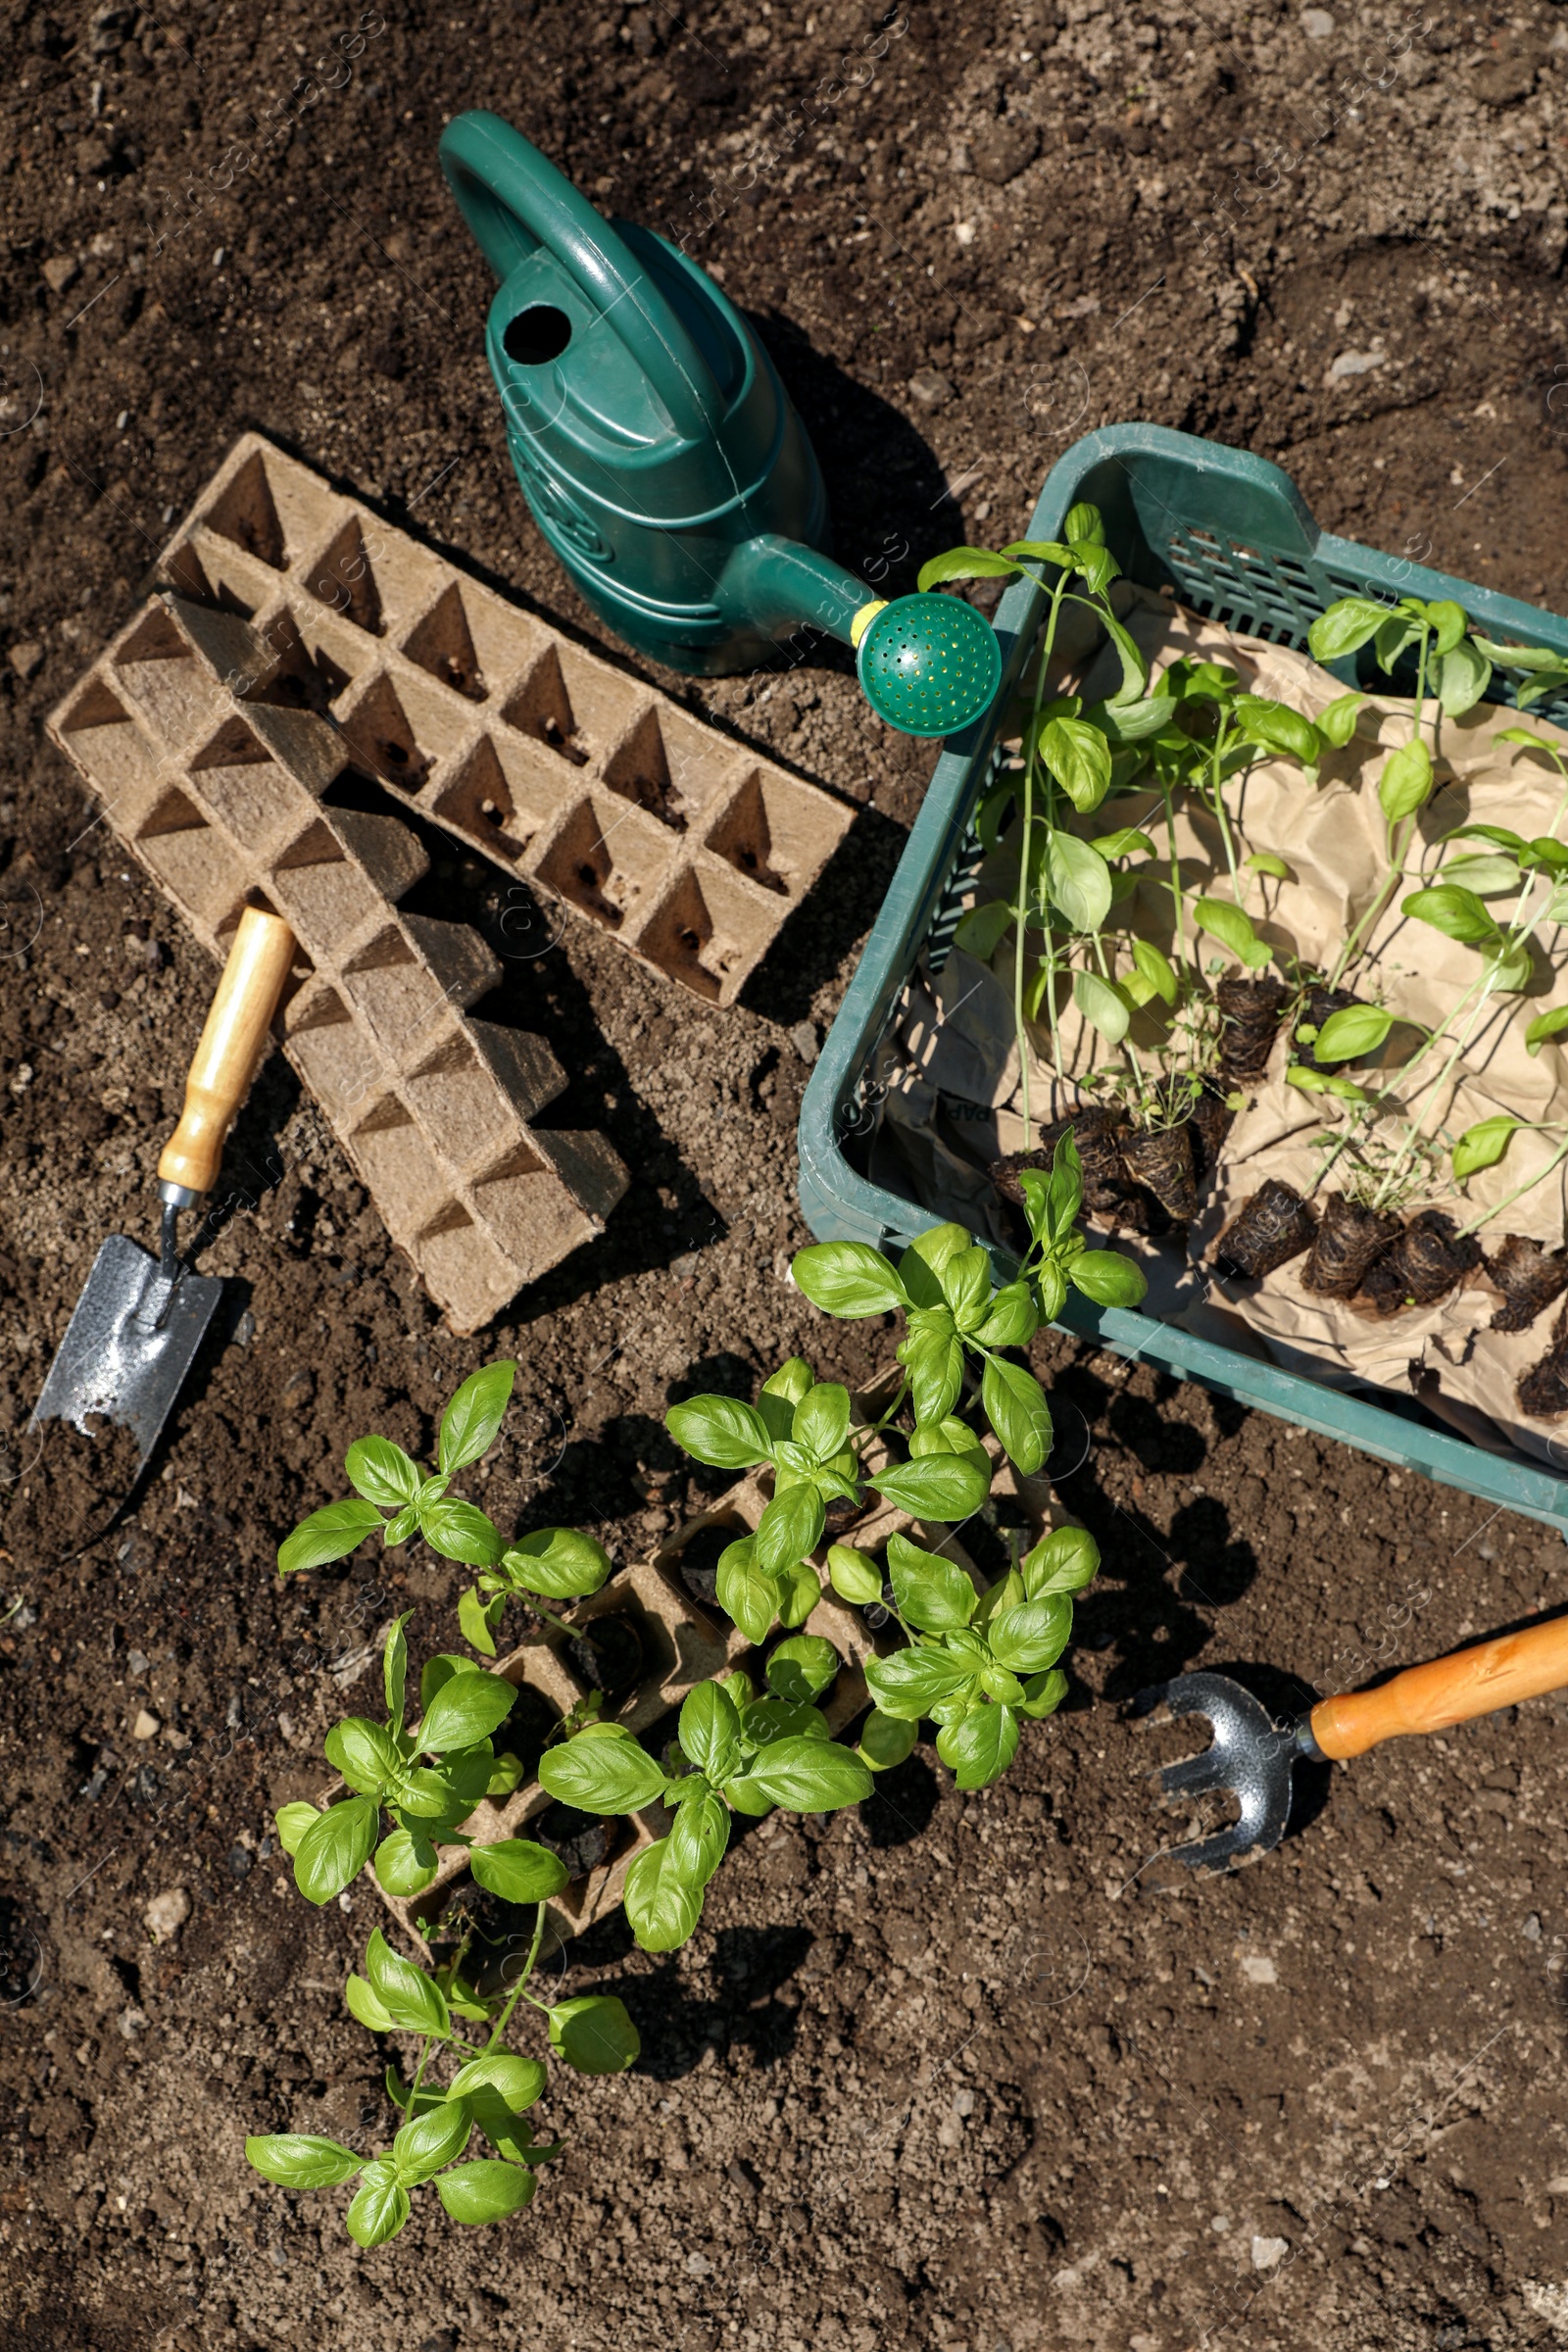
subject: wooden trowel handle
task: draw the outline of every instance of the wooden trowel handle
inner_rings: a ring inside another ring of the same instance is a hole
[[[1441,1659],[1405,1670],[1378,1690],[1327,1698],[1312,1709],[1309,1720],[1312,1737],[1324,1756],[1335,1759],[1350,1758],[1395,1736],[1435,1732],[1568,1686],[1568,1616],[1482,1643]]]
[[[228,1129],[252,1083],[296,946],[290,926],[274,914],[249,906],[243,912],[188,1073],[182,1116],[158,1164],[159,1181],[202,1196],[216,1181]]]

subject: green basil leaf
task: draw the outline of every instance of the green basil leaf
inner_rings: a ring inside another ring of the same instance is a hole
[[[695,1458],[711,1466],[741,1470],[770,1459],[772,1442],[762,1417],[752,1406],[726,1396],[706,1395],[671,1407],[665,1416],[665,1425],[676,1444]]]
[[[704,1882],[684,1875],[667,1837],[639,1854],[626,1872],[623,1896],[624,1912],[639,1947],[660,1953],[681,1947],[694,1933],[702,1913]]]
[[[1446,858],[1442,871],[1446,882],[1466,888],[1483,897],[1516,893],[1524,887],[1524,876],[1517,861],[1511,857],[1494,854],[1468,854]]]
[[[795,1254],[791,1267],[796,1286],[812,1304],[841,1319],[858,1319],[890,1312],[907,1303],[904,1287],[888,1258],[865,1243],[834,1242],[810,1246]]]
[[[504,1592],[482,1598],[478,1587],[469,1587],[460,1597],[458,1611],[461,1632],[472,1646],[489,1657],[496,1653],[495,1633],[504,1612],[506,1595]]]
[[[383,2160],[379,2166],[366,2168],[367,2178],[345,2213],[345,2228],[358,2244],[368,2249],[391,2240],[407,2223],[411,2209],[408,2193],[398,2181],[390,2160]]]
[[[1038,752],[1078,810],[1086,814],[1098,808],[1104,798],[1111,781],[1110,750],[1103,734],[1085,719],[1057,716],[1044,721],[1038,732]]]
[[[1019,1719],[1012,1706],[994,1702],[979,1706],[956,1723],[941,1728],[936,1742],[939,1757],[954,1770],[959,1789],[973,1789],[989,1786],[1002,1777],[1015,1757],[1020,1736]]]
[[[1455,1178],[1461,1180],[1500,1160],[1512,1136],[1525,1122],[1510,1114],[1497,1114],[1471,1125],[1457,1140],[1452,1149],[1452,1167]]]
[[[1074,550],[1058,542],[1021,540],[1011,543],[1002,551],[1004,559],[1024,559],[1035,562],[1048,563],[1062,568],[1070,568],[1074,562]],[[1092,534],[1084,533],[1085,538],[1092,538]]]
[[[373,1994],[398,2028],[444,2039],[451,2038],[451,2022],[446,1996],[428,1974],[391,1948],[379,1929],[372,1932],[367,1949],[367,1974]]]
[[[437,1653],[426,1660],[421,1670],[419,1682],[419,1701],[421,1710],[428,1710],[438,1691],[459,1675],[475,1672],[471,1659],[459,1653]]]
[[[1058,828],[1049,828],[1044,837],[1041,876],[1051,902],[1075,931],[1091,935],[1099,933],[1112,905],[1111,872],[1103,857],[1080,837]]]
[[[1025,1595],[1033,1602],[1055,1594],[1070,1594],[1085,1589],[1094,1579],[1100,1564],[1100,1549],[1094,1538],[1083,1528],[1069,1526],[1053,1530],[1025,1555],[1019,1566]]]
[[[999,1663],[1018,1673],[1036,1673],[1054,1664],[1070,1640],[1073,1617],[1072,1603],[1065,1592],[1059,1591],[994,1616],[988,1629],[991,1652]]]
[[[910,1332],[895,1351],[909,1376],[914,1411],[920,1423],[940,1419],[951,1409],[962,1388],[963,1358],[961,1344],[951,1327],[944,1331],[922,1329]]]
[[[1067,1694],[1067,1677],[1056,1667],[1046,1672],[1030,1677],[1025,1684],[1025,1694],[1019,1708],[1020,1713],[1032,1720],[1040,1720],[1055,1711]]]
[[[1434,683],[1442,710],[1448,716],[1460,716],[1481,702],[1491,682],[1492,665],[1472,640],[1464,639],[1450,647],[1440,647],[1434,668]]]
[[[516,1905],[538,1905],[562,1890],[569,1881],[567,1871],[557,1855],[534,1841],[514,1838],[488,1844],[474,1844],[469,1853],[469,1869],[476,1884],[501,1899]]]
[[[251,2166],[270,2181],[294,2189],[312,2189],[339,2184],[359,2175],[366,2161],[347,2147],[331,2138],[300,2134],[247,2135],[244,2152]]]
[[[764,1510],[754,1537],[754,1565],[765,1575],[776,1576],[794,1567],[820,1544],[825,1522],[825,1504],[816,1486],[803,1483],[776,1493]]]
[[[447,2089],[446,2098],[467,2097],[485,2088],[494,2090],[512,2115],[519,2114],[537,2102],[548,2086],[548,2071],[541,2062],[499,2049],[471,2059],[461,2067]]]
[[[1440,884],[1434,887],[1418,890],[1401,901],[1401,911],[1426,923],[1451,939],[1476,946],[1498,938],[1498,925],[1476,894],[1458,887]]]
[[[461,2154],[471,2132],[471,2117],[466,2101],[461,2098],[445,2100],[401,2128],[395,2136],[391,2153],[403,2185],[416,2185],[428,2179]]]
[[[1115,984],[1091,971],[1079,969],[1072,974],[1072,994],[1074,1003],[1088,1023],[1111,1045],[1120,1043],[1129,1028],[1132,1008],[1127,995]]]
[[[1393,1026],[1394,1014],[1383,1006],[1356,1004],[1336,1010],[1323,1022],[1313,1046],[1314,1057],[1318,1062],[1346,1062],[1365,1059],[1384,1044]]]
[[[742,1738],[755,1748],[765,1747],[779,1739],[808,1737],[827,1739],[831,1737],[826,1718],[817,1707],[808,1702],[791,1701],[779,1696],[769,1695],[754,1701],[742,1711]],[[726,1774],[726,1786],[733,1785]]]
[[[1424,806],[1431,793],[1433,778],[1432,762],[1427,747],[1418,737],[1391,752],[1386,761],[1378,785],[1378,797],[1386,818],[1391,825],[1402,821]]]
[[[1009,903],[998,900],[970,908],[959,922],[954,935],[954,944],[983,962],[989,963],[1002,940],[1012,926],[1015,912]]]
[[[872,1784],[868,1770],[852,1751],[832,1741],[809,1737],[780,1739],[760,1754],[740,1777],[773,1804],[799,1812],[829,1811],[858,1802],[871,1793]]]
[[[1248,740],[1264,748],[1281,752],[1307,765],[1314,765],[1321,752],[1316,729],[1309,720],[1281,702],[1249,694],[1237,695],[1233,709]]]
[[[576,1597],[598,1592],[612,1572],[612,1561],[602,1546],[590,1537],[575,1530],[547,1527],[521,1539],[505,1551],[500,1565],[512,1581],[530,1592],[551,1598]]]
[[[431,1883],[436,1874],[436,1861],[421,1859],[420,1844],[427,1854],[433,1850],[422,1840],[417,1843],[409,1830],[400,1828],[392,1832],[375,1849],[373,1864],[376,1879],[383,1891],[394,1897],[407,1898],[420,1891]]]
[[[755,1562],[755,1539],[749,1535],[729,1544],[719,1558],[716,1575],[716,1596],[718,1603],[753,1643],[761,1643],[779,1611],[781,1590],[777,1580],[763,1573]]]
[[[1250,919],[1242,909],[1228,902],[1205,897],[1195,902],[1194,912],[1200,927],[1213,937],[1250,969],[1260,969],[1270,961],[1270,950],[1257,936]]]
[[[328,1761],[355,1791],[364,1794],[376,1794],[402,1768],[403,1758],[393,1734],[383,1726],[368,1719],[349,1717],[331,1728],[324,1739],[324,1750]]]
[[[378,1826],[378,1807],[369,1796],[361,1795],[330,1805],[304,1831],[294,1854],[296,1886],[305,1898],[319,1907],[344,1890],[364,1868],[375,1844]]]
[[[505,2217],[529,2204],[536,2190],[536,2176],[525,2166],[481,2157],[443,2173],[436,2182],[437,2193],[450,2219],[466,2226],[478,2226]]]
[[[834,1591],[843,1598],[857,1605],[865,1606],[879,1604],[881,1597],[882,1578],[875,1564],[866,1554],[850,1545],[832,1544],[827,1552],[827,1566]]]
[[[279,1572],[285,1575],[326,1564],[352,1554],[368,1534],[379,1532],[384,1525],[380,1511],[369,1501],[347,1499],[320,1508],[301,1522],[279,1547],[277,1557]]]
[[[440,1472],[449,1476],[478,1460],[486,1452],[496,1437],[512,1394],[515,1373],[514,1362],[502,1361],[481,1368],[463,1382],[443,1414],[439,1435],[438,1461]]]
[[[764,1671],[768,1690],[793,1705],[810,1704],[831,1687],[843,1663],[833,1643],[822,1636],[798,1634],[778,1643],[767,1659]]]
[[[306,1832],[320,1817],[319,1808],[302,1800],[286,1804],[276,1810],[274,1820],[279,1843],[283,1851],[291,1857],[295,1855]]]
[[[876,1772],[892,1769],[903,1763],[912,1751],[918,1740],[918,1722],[893,1717],[874,1707],[862,1724],[857,1751],[870,1770]]]
[[[917,575],[917,587],[920,592],[928,592],[945,583],[981,578],[1017,576],[1020,566],[990,551],[960,546],[929,559],[921,567]]]
[[[1357,713],[1367,698],[1361,692],[1351,691],[1337,698],[1319,714],[1316,723],[1320,735],[1335,748],[1344,748],[1355,733]]]
[[[404,1629],[414,1611],[405,1612],[394,1620],[383,1647],[383,1687],[390,1727],[394,1733],[402,1731],[404,1720],[407,1674],[407,1643]]]
[[[959,1331],[969,1331],[984,1316],[993,1289],[989,1256],[984,1249],[976,1245],[956,1252],[944,1264],[939,1278],[946,1305]]]
[[[640,2055],[640,2040],[636,2029],[620,1998],[612,1996],[581,1995],[553,2007],[549,2014],[549,2036],[552,2048],[577,2073],[602,2077],[626,2071]]]
[[[972,1336],[981,1347],[992,1348],[1023,1347],[1039,1329],[1039,1315],[1027,1282],[1019,1280],[995,1291],[983,1320]]]
[[[984,1456],[947,1454],[930,1456],[893,1466],[872,1476],[868,1482],[885,1499],[918,1519],[949,1523],[965,1520],[981,1507],[990,1489],[989,1463]]]
[[[1528,1053],[1533,1056],[1538,1054],[1543,1045],[1568,1027],[1568,1006],[1561,1006],[1544,1013],[1531,1020],[1526,1029],[1525,1040]]]
[[[357,1494],[375,1504],[394,1510],[417,1497],[422,1484],[422,1473],[402,1447],[382,1437],[372,1436],[355,1442],[347,1450],[346,1465],[348,1477]]]
[[[862,1672],[879,1710],[894,1717],[916,1721],[930,1712],[932,1706],[950,1697],[973,1679],[973,1662],[943,1648],[923,1647],[901,1649],[888,1659],[868,1658]]]
[[[1135,938],[1130,945],[1133,961],[1138,973],[1167,1005],[1174,1005],[1177,1000],[1178,982],[1176,971],[1166,956],[1150,942]],[[1072,1140],[1068,1136],[1063,1142]]]
[[[441,1754],[471,1747],[488,1739],[511,1712],[517,1694],[514,1686],[499,1675],[475,1669],[452,1676],[436,1692],[416,1732],[417,1752]]]
[[[1147,1279],[1135,1262],[1117,1251],[1086,1250],[1074,1257],[1066,1269],[1066,1277],[1073,1287],[1099,1305],[1128,1309],[1138,1306],[1147,1295]]]
[[[1383,625],[1387,617],[1386,608],[1374,601],[1352,597],[1339,600],[1314,620],[1308,631],[1308,644],[1314,660],[1325,664],[1356,651],[1370,640]]]
[[[899,1616],[921,1632],[940,1633],[966,1627],[975,1610],[977,1594],[970,1577],[955,1563],[920,1548],[897,1532],[887,1540],[887,1562]]]
[[[1090,501],[1076,502],[1070,509],[1063,523],[1064,536],[1076,549],[1084,543],[1103,545],[1104,541],[1104,524],[1101,510]]]
[[[710,1790],[704,1790],[678,1807],[667,1837],[669,1855],[665,1867],[686,1885],[699,1889],[710,1878],[727,1850],[731,1818],[722,1800]]]
[[[791,1436],[817,1461],[828,1462],[846,1446],[851,1423],[851,1406],[848,1389],[838,1383],[818,1383],[794,1407]]]
[[[1037,1473],[1049,1453],[1053,1437],[1052,1416],[1041,1385],[1031,1372],[996,1356],[987,1356],[982,1379],[982,1401],[988,1420],[1012,1464],[1026,1476]]]
[[[552,1796],[587,1811],[603,1815],[626,1815],[653,1803],[666,1789],[666,1774],[632,1739],[578,1735],[564,1743],[546,1750],[537,1769],[540,1782]]]
[[[352,1972],[345,1982],[345,2000],[350,2012],[359,2023],[371,2033],[382,2034],[396,2030],[394,2021],[380,2002],[367,1980]]]
[[[470,1503],[443,1497],[420,1508],[420,1531],[433,1549],[445,1557],[471,1566],[489,1568],[499,1561],[505,1548],[504,1539],[487,1516]]]
[[[715,1682],[699,1683],[686,1696],[677,1719],[681,1750],[699,1772],[716,1778],[715,1764],[732,1750],[740,1735],[740,1715],[729,1696]]]

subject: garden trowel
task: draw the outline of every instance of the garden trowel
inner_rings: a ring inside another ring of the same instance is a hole
[[[125,1426],[137,1442],[137,1475],[145,1467],[219,1303],[222,1281],[193,1273],[178,1254],[179,1213],[197,1206],[216,1181],[228,1129],[252,1083],[294,952],[294,937],[287,924],[270,911],[245,908],[188,1074],[182,1115],[157,1165],[162,1215],[159,1256],[120,1233],[103,1241],[28,1425],[62,1419],[90,1434],[97,1418]]]
[[[1200,1753],[1163,1768],[1155,1777],[1167,1804],[1210,1794],[1235,1798],[1240,1816],[1205,1836],[1167,1850],[1194,1870],[1223,1871],[1277,1846],[1288,1825],[1293,1766],[1299,1759],[1317,1762],[1353,1758],[1394,1736],[1436,1732],[1568,1686],[1568,1617],[1561,1616],[1403,1671],[1376,1689],[1327,1697],[1297,1720],[1277,1721],[1257,1697],[1227,1676],[1202,1671],[1183,1675],[1135,1701],[1135,1712],[1152,1721],[1161,1705],[1171,1717],[1204,1716],[1213,1728],[1213,1742]]]

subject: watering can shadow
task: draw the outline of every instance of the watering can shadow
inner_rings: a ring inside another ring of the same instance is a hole
[[[464,217],[500,282],[487,315],[486,355],[501,397],[514,467],[540,530],[584,599],[609,629],[650,659],[680,672],[713,675],[760,666],[799,630],[816,628],[856,648],[859,682],[875,711],[898,730],[926,738],[957,733],[986,713],[1001,682],[996,633],[975,609],[952,597],[913,595],[887,602],[828,555],[828,506],[816,456],[772,363],[743,317],[689,256],[635,223],[605,220],[545,156],[500,117],[478,110],[455,119],[440,138],[441,166]]]

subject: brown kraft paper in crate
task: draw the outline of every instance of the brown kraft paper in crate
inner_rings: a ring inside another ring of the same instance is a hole
[[[937,979],[916,979],[886,1059],[888,1148],[918,1171],[926,1205],[1003,1239],[985,1162],[1038,1141],[1038,1126],[1081,1099],[1076,1081],[1120,1059],[1067,1003],[1057,1017],[1065,1090],[1054,1079],[1046,1025],[1031,1026],[1030,1135],[1025,1135],[1012,1009],[1011,933],[987,966],[956,949]],[[1387,1319],[1303,1291],[1298,1260],[1258,1285],[1221,1284],[1207,1266],[1173,1271],[1173,1250],[1121,1237],[1152,1276],[1147,1310],[1234,1341],[1239,1317],[1281,1364],[1339,1385],[1381,1384],[1485,1412],[1516,1444],[1545,1460],[1568,1457],[1568,1431],[1519,1414],[1514,1384],[1548,1344],[1550,1315],[1518,1336],[1489,1332],[1499,1298],[1481,1272],[1436,1306]],[[1250,850],[1274,850],[1291,869],[1286,880],[1244,876],[1244,906],[1279,963],[1328,967],[1384,879],[1384,819],[1375,794],[1386,755],[1409,736],[1409,705],[1372,696],[1348,746],[1327,756],[1315,787],[1292,760],[1264,760],[1227,786],[1226,804]],[[1435,789],[1410,848],[1406,875],[1350,978],[1358,996],[1387,1004],[1400,1018],[1380,1057],[1397,1102],[1396,1065],[1419,1048],[1417,1028],[1444,1024],[1480,968],[1476,953],[1400,911],[1408,892],[1436,880],[1445,836],[1463,824],[1500,824],[1528,838],[1553,826],[1562,784],[1544,755],[1496,740],[1519,716],[1489,704],[1438,727]],[[1424,1107],[1424,1130],[1454,1134],[1501,1110],[1535,1122],[1568,1119],[1568,1064],[1554,1042],[1529,1055],[1523,1031],[1552,996],[1539,978],[1528,994],[1493,998],[1453,1076]],[[1338,1107],[1283,1083],[1290,1041],[1281,1033],[1265,1080],[1237,1119],[1190,1246],[1205,1257],[1225,1221],[1270,1176],[1321,1193],[1350,1169],[1324,1167],[1309,1139],[1336,1129]],[[1136,590],[1125,617],[1156,672],[1178,655],[1228,662],[1247,686],[1315,717],[1344,688],[1293,650],[1239,637]],[[1474,1175],[1461,1195],[1437,1182],[1403,1206],[1444,1205],[1460,1225],[1500,1201],[1552,1156],[1553,1138],[1518,1132],[1499,1165]],[[1187,898],[1234,895],[1217,826],[1189,794],[1177,801],[1176,839]],[[1481,1230],[1483,1248],[1511,1231],[1562,1247],[1568,1162]],[[1147,872],[1115,918],[1174,956],[1170,898],[1156,872]],[[1166,850],[1159,796],[1137,791],[1071,821],[1088,838],[1121,824],[1142,825]],[[1017,863],[1015,836],[981,871],[975,902],[1005,896]],[[1103,655],[1081,682],[1086,701],[1114,688],[1120,667]],[[1162,1028],[1135,1014],[1130,1039],[1147,1062],[1157,1055]],[[1436,1049],[1415,1074],[1417,1099],[1443,1069],[1452,1045]],[[1131,972],[1130,953],[1106,939],[1114,975]],[[1533,719],[1540,733],[1568,750],[1568,735]],[[1376,1066],[1349,1073],[1376,1085]],[[1513,901],[1489,902],[1505,918]],[[1205,966],[1220,951],[1203,940]]]

